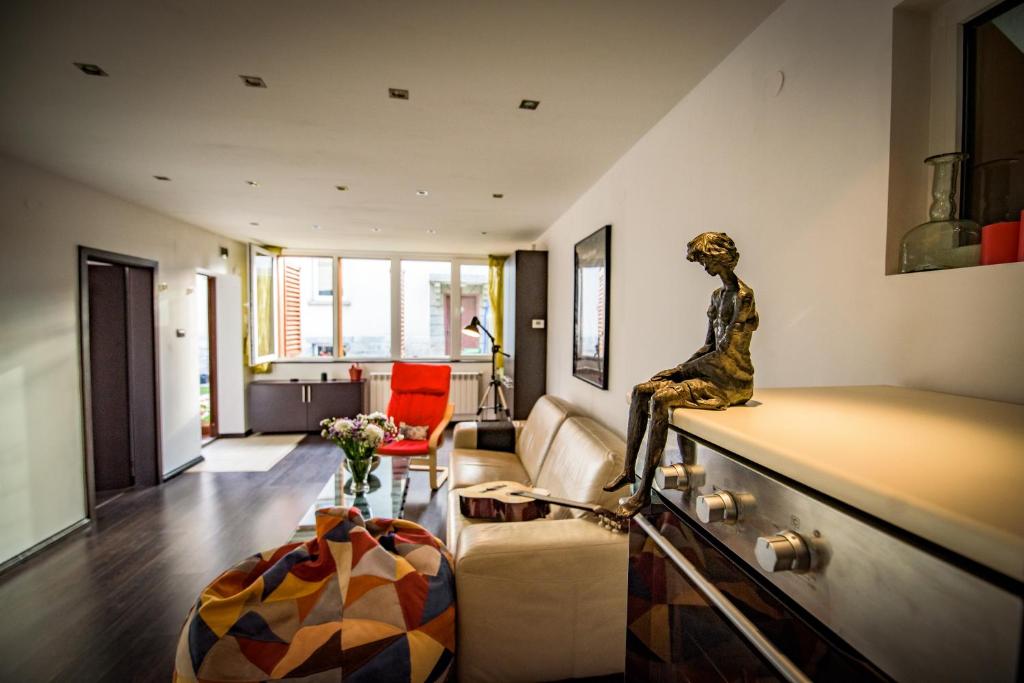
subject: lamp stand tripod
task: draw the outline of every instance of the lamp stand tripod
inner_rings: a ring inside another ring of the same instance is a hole
[[[496,364],[498,356],[511,357],[510,355],[502,351],[500,345],[496,345],[494,337],[481,323],[476,315],[463,331],[467,335],[479,337],[481,331],[486,334],[491,343],[491,374],[487,389],[479,403],[476,415],[479,419],[487,409],[493,411],[495,420],[511,419],[510,413],[501,382],[498,378]],[[489,402],[493,404],[489,407]]]

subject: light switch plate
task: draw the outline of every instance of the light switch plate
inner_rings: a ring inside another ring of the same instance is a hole
[[[533,329],[545,329],[545,319],[532,319],[531,321]]]

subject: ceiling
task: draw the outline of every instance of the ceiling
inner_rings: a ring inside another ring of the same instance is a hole
[[[51,0],[5,0],[0,11],[0,151],[120,197],[233,238],[298,248],[381,249],[479,254],[521,246],[537,237],[782,1],[778,0],[613,0],[376,2],[237,0],[55,2]],[[97,63],[110,77],[86,76],[72,62]],[[261,76],[267,89],[244,87],[240,74]],[[388,87],[410,90],[409,101],[388,98]],[[521,99],[540,100],[536,112],[518,109]]]

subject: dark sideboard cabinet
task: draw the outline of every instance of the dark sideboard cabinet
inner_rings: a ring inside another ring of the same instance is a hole
[[[509,256],[504,267],[504,350],[512,356],[505,360],[506,396],[513,419],[525,419],[536,402],[546,391],[548,251],[526,251],[520,250]]]
[[[250,383],[248,390],[249,422],[253,432],[306,432],[319,431],[321,420],[331,417],[353,417],[363,411],[364,381],[313,381],[261,380]]]

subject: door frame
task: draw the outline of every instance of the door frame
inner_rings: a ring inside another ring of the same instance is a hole
[[[215,439],[219,437],[219,426],[217,360],[217,275],[202,269],[198,269],[196,275],[205,277],[207,281],[207,331],[209,359],[210,403],[211,427],[209,435],[201,435],[201,437]]]
[[[158,486],[163,480],[160,387],[158,294],[157,279],[159,265],[156,261],[78,245],[79,278],[79,321],[81,384],[83,415],[83,450],[85,457],[85,477],[87,516],[90,520],[95,520],[96,512],[95,470],[93,447],[92,420],[93,413],[91,399],[92,388],[89,319],[89,260],[98,261],[115,265],[144,268],[150,270],[152,279],[153,305],[153,347],[155,427],[156,478]]]

